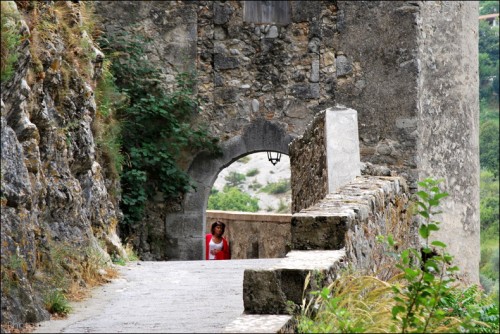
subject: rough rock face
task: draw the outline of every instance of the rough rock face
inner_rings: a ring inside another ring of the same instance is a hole
[[[98,258],[102,263],[110,261],[110,254],[127,256],[115,232],[118,213],[109,195],[101,166],[96,159],[96,148],[91,127],[96,111],[92,79],[96,58],[81,64],[81,68],[67,62],[68,52],[72,52],[71,47],[59,33],[48,34],[35,45],[35,32],[42,33],[41,28],[35,24],[29,8],[23,8],[21,17],[27,20],[18,22],[24,42],[16,50],[18,56],[13,77],[2,83],[1,108],[1,212],[2,324],[13,325],[49,319],[49,315],[42,304],[47,284],[55,284],[54,262],[62,261],[65,271],[60,278],[68,277],[83,286],[82,268],[91,264],[92,258]],[[58,24],[58,18],[54,14],[54,4],[37,4],[37,13]],[[61,3],[59,10],[65,10],[79,18],[79,6],[70,2]],[[91,75],[84,76],[82,71],[89,71]],[[12,1],[12,8],[18,10]],[[36,69],[35,63],[42,65]],[[82,24],[76,20],[74,24]]]

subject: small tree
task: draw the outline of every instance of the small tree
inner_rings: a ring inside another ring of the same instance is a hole
[[[231,171],[225,178],[228,187],[237,187],[242,184],[246,180],[246,176],[243,174],[237,172]]]
[[[208,203],[208,209],[211,210],[237,211],[252,212],[257,212],[259,209],[258,203],[258,199],[254,198],[235,187],[225,187],[223,192],[218,192],[210,195]]]

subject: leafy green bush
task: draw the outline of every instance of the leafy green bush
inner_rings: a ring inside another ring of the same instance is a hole
[[[291,189],[291,186],[290,179],[282,179],[277,182],[269,183],[260,190],[260,192],[264,192],[270,194],[280,194],[285,193]]]
[[[246,175],[247,177],[251,177],[256,175],[259,174],[259,170],[257,168],[253,168],[255,169],[252,169],[248,171],[247,171]]]
[[[392,309],[394,319],[401,323],[401,329],[403,333],[414,331],[424,333],[433,328],[439,327],[446,314],[439,306],[443,298],[450,297],[451,283],[455,281],[452,274],[459,270],[457,266],[451,266],[453,257],[444,251],[447,246],[439,241],[429,242],[430,234],[434,231],[438,231],[440,222],[432,220],[432,216],[441,212],[436,210],[441,199],[449,195],[445,192],[441,192],[438,186],[441,180],[427,179],[417,184],[424,189],[416,193],[420,200],[415,201],[421,209],[418,213],[426,220],[420,226],[419,233],[425,242],[423,250],[409,249],[400,252],[400,263],[396,265],[402,272],[404,283],[400,285],[396,284],[392,287],[396,304]],[[389,245],[394,246],[395,244],[389,240]]]
[[[2,82],[6,81],[11,78],[14,72],[13,64],[17,61],[16,47],[21,43],[21,36],[19,33],[19,28],[18,23],[19,19],[19,15],[13,8],[10,2],[3,2],[2,0],[1,5],[1,63],[1,74],[0,78]]]
[[[65,295],[58,289],[51,291],[46,295],[45,300],[45,307],[49,313],[53,314],[57,313],[58,314],[65,315],[69,313],[72,309]]]
[[[214,194],[210,195],[208,202],[208,209],[211,210],[235,211],[252,212],[257,212],[259,209],[258,203],[258,199],[254,198],[235,187],[225,187],[223,192],[218,192]]]
[[[489,120],[480,125],[480,162],[481,168],[491,171],[496,178],[498,177],[499,169],[499,125],[498,121]]]
[[[110,70],[120,93],[126,97],[126,102],[117,108],[117,117],[121,124],[121,150],[126,159],[121,177],[122,191],[121,207],[124,214],[122,225],[124,233],[136,222],[142,219],[146,202],[158,193],[162,193],[165,200],[174,199],[194,188],[187,174],[178,164],[183,152],[193,152],[207,150],[213,153],[220,153],[220,149],[217,145],[218,139],[210,137],[206,128],[199,126],[192,126],[191,121],[192,117],[199,112],[199,103],[193,91],[195,84],[195,73],[178,73],[175,91],[166,92],[162,85],[161,71],[152,66],[151,62],[145,61],[148,38],[139,34],[129,34],[122,32],[99,40],[101,48],[111,61]]]
[[[493,13],[498,13],[499,11],[499,2],[497,1],[493,1],[489,0],[491,1],[480,1],[479,10],[480,8],[480,15],[483,15]]]

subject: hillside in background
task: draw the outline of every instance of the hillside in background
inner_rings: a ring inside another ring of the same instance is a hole
[[[217,179],[214,183],[212,193],[218,192],[223,194],[225,186],[236,186],[243,193],[250,195],[253,199],[257,199],[258,208],[256,212],[290,213],[291,203],[290,172],[290,164],[288,155],[282,155],[280,161],[275,166],[268,160],[266,152],[260,152],[243,157],[220,172]]]

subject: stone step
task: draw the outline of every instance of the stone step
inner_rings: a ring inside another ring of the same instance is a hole
[[[290,315],[266,315],[243,314],[224,328],[223,333],[294,333],[294,329],[295,327],[293,317]]]
[[[291,251],[279,262],[258,268],[247,269],[244,271],[243,288],[244,314],[288,314],[287,309],[291,302],[297,305],[301,304],[303,298],[309,290],[318,289],[322,286],[331,283],[336,277],[338,270],[346,266],[346,258],[345,249],[339,250],[319,250]],[[305,290],[305,283],[309,272],[311,274],[308,285]]]

